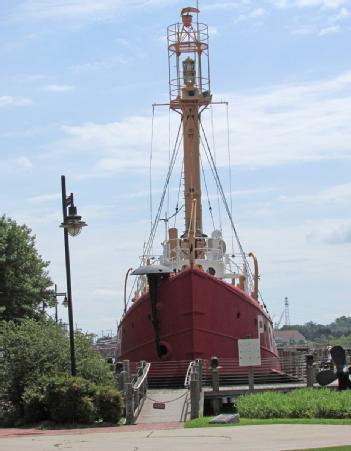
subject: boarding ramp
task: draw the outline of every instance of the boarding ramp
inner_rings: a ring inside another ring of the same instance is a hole
[[[187,388],[181,389],[155,389],[149,390],[140,413],[136,420],[136,424],[174,422],[184,422],[190,419],[191,410],[190,403],[190,394]]]
[[[120,389],[124,393],[126,424],[145,423],[182,422],[199,416],[203,402],[203,397],[201,397],[201,374],[202,362],[198,360],[188,363],[185,378],[183,373],[183,383],[181,388],[157,387],[159,388],[148,389],[148,376],[150,375],[152,364],[145,362],[140,362],[134,365],[127,361],[123,362],[124,368],[119,374]],[[178,365],[175,370],[179,369]]]

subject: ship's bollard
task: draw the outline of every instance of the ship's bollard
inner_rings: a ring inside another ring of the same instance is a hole
[[[306,373],[307,387],[313,387],[315,380],[314,362],[314,358],[312,354],[308,354],[305,356],[306,362]]]

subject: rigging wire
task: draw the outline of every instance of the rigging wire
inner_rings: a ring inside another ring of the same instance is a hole
[[[151,137],[150,153],[149,164],[149,193],[150,213],[150,230],[152,229],[153,219],[153,208],[152,187],[152,166],[153,150],[154,130],[154,129],[155,108],[153,104],[152,111],[152,116]]]
[[[161,213],[169,182],[172,173],[182,140],[182,136],[179,140],[183,119],[181,119],[177,134],[176,140],[171,159],[162,194],[158,210],[153,223],[147,245],[146,244],[145,251],[145,255],[149,255],[150,251],[152,247],[158,224]]]
[[[200,135],[201,144],[204,149],[205,153],[215,179],[216,184],[220,192],[224,206],[225,208],[230,222],[238,245],[244,264],[245,264],[252,281],[253,279],[253,274],[250,266],[247,259],[241,243],[235,226],[233,220],[225,195],[219,176],[212,153],[200,117],[200,124],[203,135],[205,140],[206,146],[204,144],[203,140]],[[269,314],[267,307],[264,302],[260,291],[258,291],[259,297],[264,307],[268,314]]]
[[[143,254],[142,258],[144,259],[146,255],[150,255],[154,240],[161,214],[163,205],[167,191],[167,187],[169,183],[172,172],[177,158],[182,141],[182,137],[180,137],[180,133],[182,127],[183,117],[180,122],[175,143],[173,150],[171,159],[166,178],[158,210],[153,222],[151,228],[150,234],[147,243],[143,247]],[[129,293],[128,298],[128,302],[130,301],[134,288],[137,282],[138,278],[136,278]]]
[[[233,211],[232,188],[232,172],[231,165],[230,140],[229,119],[229,106],[227,102],[226,105],[226,114],[227,134],[227,146],[228,156],[229,176],[229,183],[230,203],[230,211],[232,217]],[[232,253],[234,253],[234,240],[233,233],[231,233],[232,249]]]
[[[213,107],[211,104],[210,108],[211,114],[211,122],[212,142],[212,146],[214,154],[214,161],[216,165],[217,163],[216,147],[215,140],[214,121],[213,111]],[[222,232],[222,218],[220,200],[220,194],[217,186],[217,204],[219,223],[219,227]]]
[[[171,109],[169,109],[168,112],[168,165],[170,164],[171,150]],[[169,211],[170,197],[170,188],[168,183],[167,196],[167,212]]]
[[[216,229],[213,216],[212,208],[209,195],[207,183],[204,170],[202,159],[200,157],[200,161],[203,178],[207,196],[208,203],[210,215],[211,217],[213,229],[214,230]]]
[[[177,214],[178,213],[183,207],[182,205],[179,209],[179,201],[181,188],[182,178],[183,180],[184,164],[184,156],[182,160],[182,166],[179,181],[177,198],[176,209],[175,209]],[[176,227],[177,217],[177,215],[175,217],[174,224],[174,228]]]

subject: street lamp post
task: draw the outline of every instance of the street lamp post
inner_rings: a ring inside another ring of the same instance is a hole
[[[81,220],[81,216],[77,216],[77,209],[74,204],[73,192],[67,197],[66,188],[65,176],[61,176],[62,199],[63,221],[60,226],[64,229],[64,237],[65,257],[66,269],[67,291],[67,301],[69,325],[70,348],[71,370],[71,375],[75,377],[76,373],[75,348],[74,339],[74,329],[73,314],[72,297],[71,280],[70,259],[69,242],[68,235],[75,236],[79,234],[82,228],[88,224]]]

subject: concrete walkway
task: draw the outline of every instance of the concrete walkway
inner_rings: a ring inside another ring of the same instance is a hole
[[[153,390],[149,389],[141,412],[137,420],[137,424],[159,423],[168,422],[183,422],[190,418],[190,402],[188,390],[184,389],[165,389]],[[165,409],[153,409],[153,403],[165,403]]]
[[[165,451],[212,451],[220,449],[222,451],[277,451],[336,445],[351,445],[351,425],[268,425],[215,428],[156,430],[149,424],[149,430],[140,430],[138,426],[131,426],[132,434],[128,432],[104,432],[87,434],[82,431],[56,435],[32,436],[0,439],[0,451],[17,451],[21,449],[28,451],[56,451],[60,450],[81,451]]]

